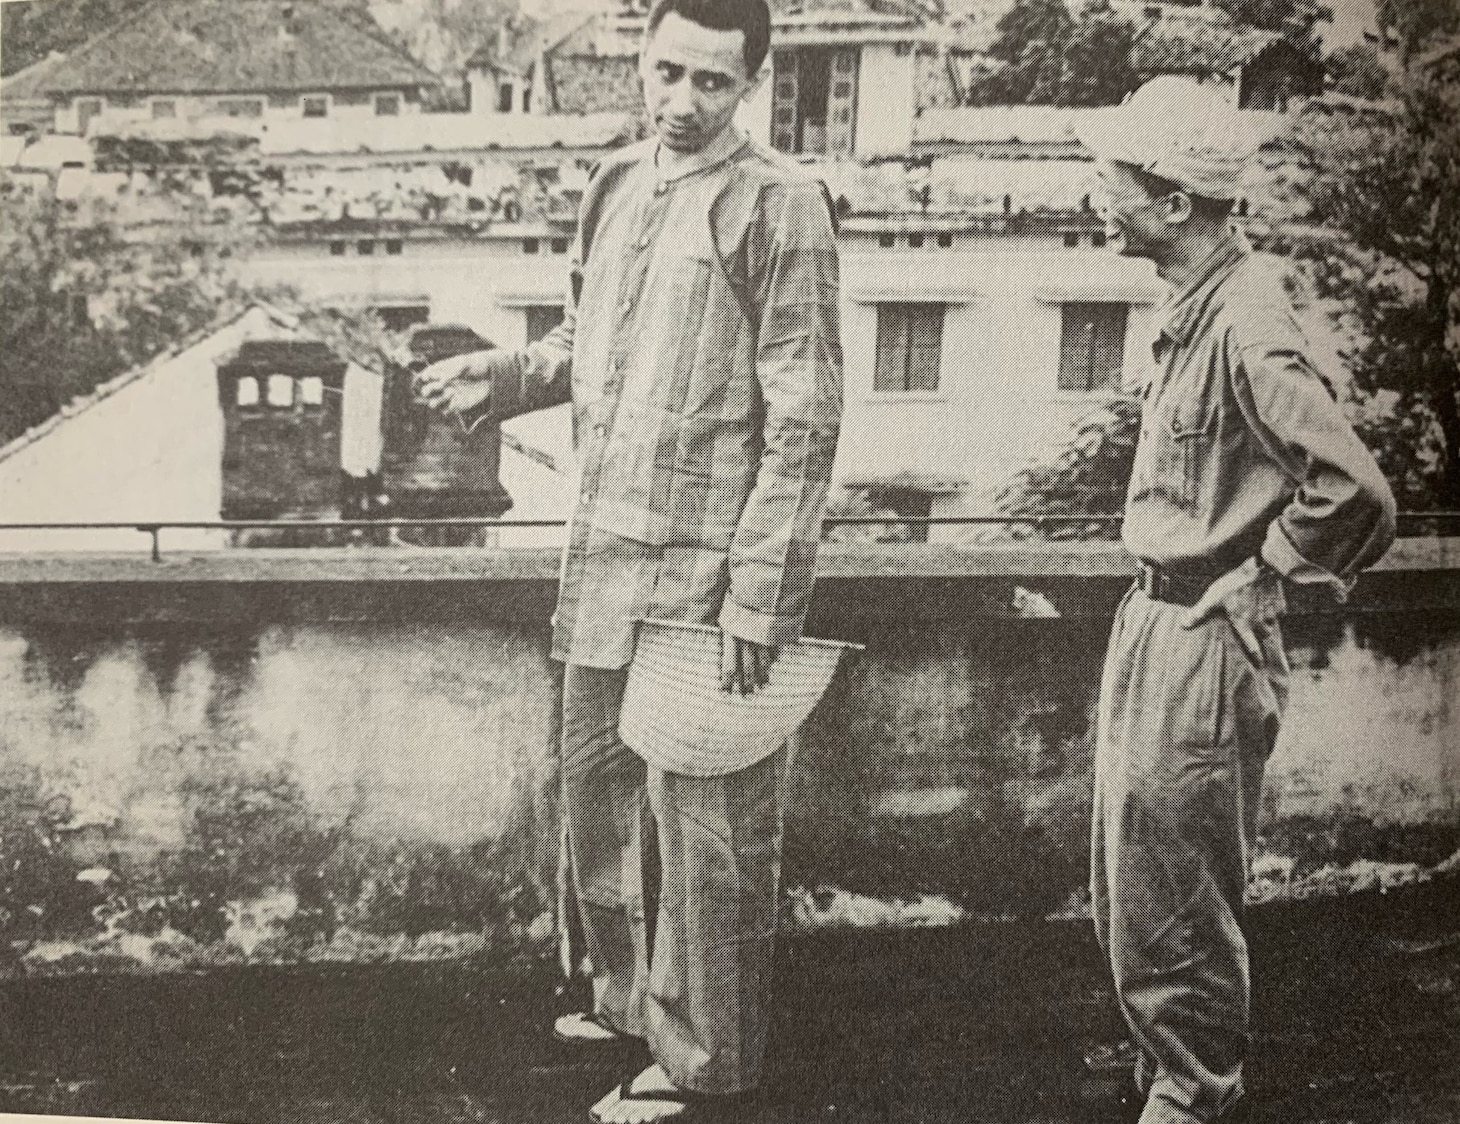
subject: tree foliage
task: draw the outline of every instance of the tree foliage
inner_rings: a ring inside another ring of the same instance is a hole
[[[228,276],[226,258],[238,245],[236,238],[203,237],[186,208],[181,209],[176,223],[141,236],[130,234],[105,210],[84,212],[49,195],[12,197],[5,198],[6,220],[0,230],[0,392],[0,441],[8,440],[57,412],[65,403],[156,354],[209,323],[241,295]]]
[[[1214,0],[1214,6],[1225,13],[1236,24],[1284,34],[1296,42],[1312,47],[1316,46],[1314,36],[1318,24],[1332,18],[1329,8],[1318,0]]]
[[[1375,45],[1360,42],[1331,53],[1325,61],[1329,87],[1333,92],[1352,97],[1374,100],[1382,99],[1387,93],[1389,84],[1389,73],[1380,58]]]
[[[1390,404],[1394,430],[1405,437],[1389,454],[1392,472],[1401,480],[1429,480],[1428,488],[1409,487],[1409,505],[1460,507],[1460,263],[1460,90],[1422,78],[1407,80],[1388,107],[1362,115],[1308,114],[1299,129],[1298,144],[1315,171],[1307,193],[1312,209],[1310,220],[1342,235],[1340,240],[1318,239],[1300,248],[1325,294],[1341,303],[1359,341],[1348,355],[1357,390]],[[1439,445],[1438,461],[1430,472],[1424,470],[1425,434]]]
[[[400,342],[361,307],[314,308],[289,287],[241,284],[233,267],[258,241],[255,229],[235,221],[224,221],[191,191],[167,194],[167,221],[133,224],[112,205],[79,206],[46,193],[27,194],[12,190],[2,195],[6,221],[0,227],[0,423],[0,445],[55,414],[67,404],[259,299],[297,317],[303,331],[328,343],[340,355],[372,366],[401,357]]]
[[[1383,36],[1397,44],[1402,61],[1406,64],[1424,47],[1437,38],[1460,33],[1460,4],[1455,0],[1379,0],[1376,9],[1376,21]]]
[[[1063,0],[1019,0],[999,19],[996,38],[987,53],[1000,64],[976,82],[968,97],[972,104],[1027,104],[1091,106],[1117,103],[1139,83],[1130,63],[1135,27],[1128,19],[1115,13],[1107,0],[1091,0],[1074,19]]]
[[[1122,513],[1140,427],[1140,402],[1132,398],[1118,397],[1101,404],[1077,420],[1068,443],[1022,469],[998,494],[995,507],[1003,514],[1018,516],[1114,516]],[[1111,521],[1063,522],[1042,527],[1035,523],[1015,528],[1016,533],[1037,532],[1041,537],[1062,539],[1119,538],[1119,525]]]

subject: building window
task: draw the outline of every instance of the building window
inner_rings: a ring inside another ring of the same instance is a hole
[[[300,399],[304,406],[319,406],[323,404],[324,394],[324,386],[323,379],[318,376],[306,376],[299,381]]]
[[[497,111],[501,113],[511,113],[514,105],[514,89],[512,83],[502,83],[498,88]]]
[[[326,118],[329,114],[330,101],[328,95],[305,95],[300,101],[303,118]]]
[[[522,92],[521,105],[523,114],[531,113],[531,101],[532,91],[530,86],[525,86]]]
[[[847,156],[852,153],[854,140],[859,52],[855,49],[805,49],[776,51],[773,59],[772,114],[772,144],[778,150],[795,154]]]
[[[883,233],[879,235],[879,245],[883,248],[894,248],[896,244],[896,236],[892,233]]]
[[[1105,232],[1097,230],[1091,233],[1091,246],[1098,248],[1104,247],[1107,243],[1107,236]]]
[[[522,244],[522,249],[524,254],[533,255],[539,253],[539,239],[535,238],[524,238]]]
[[[952,233],[948,232],[938,233],[937,239],[938,247],[946,249],[952,247],[954,239]]]
[[[907,237],[908,247],[915,249],[920,249],[924,244],[924,235],[921,233],[910,233]]]
[[[562,305],[554,304],[552,305],[532,305],[525,308],[527,343],[535,342],[543,338],[564,320],[564,310]]]
[[[374,98],[374,112],[376,116],[399,116],[401,109],[401,95],[397,93],[388,93],[386,94],[376,94]]]
[[[74,105],[77,122],[78,132],[83,135],[87,134],[88,127],[92,119],[102,113],[105,108],[105,99],[98,97],[75,98]]]
[[[876,393],[933,392],[938,391],[945,305],[935,303],[890,303],[878,306],[878,324],[876,362],[873,388]]]
[[[550,249],[553,254],[567,254],[569,247],[569,239],[565,238],[553,238],[550,242]]]
[[[346,243],[342,240],[335,240],[330,242],[329,249],[331,256],[344,256],[346,252]]]
[[[374,240],[364,239],[357,242],[357,253],[361,256],[369,256],[373,255],[375,248],[375,244]]]
[[[387,239],[385,242],[385,251],[387,255],[396,256],[401,255],[403,251],[403,243],[401,239]]]
[[[152,99],[150,103],[151,118],[156,119],[170,119],[177,117],[177,105],[175,99]]]
[[[241,407],[250,407],[259,405],[260,395],[259,381],[253,377],[240,377],[236,384],[236,404]]]
[[[264,106],[263,98],[233,98],[231,99],[222,99],[214,103],[214,112],[218,115],[235,118],[259,118],[263,116]]]
[[[1080,393],[1119,393],[1123,383],[1122,371],[1128,309],[1124,303],[1100,302],[1080,302],[1062,305],[1062,334],[1057,387],[1060,391]]]
[[[267,403],[273,407],[289,407],[293,405],[294,381],[291,376],[284,374],[273,374],[267,377]]]
[[[1070,248],[1078,247],[1080,239],[1079,231],[1066,231],[1063,236],[1063,242],[1065,247]]]

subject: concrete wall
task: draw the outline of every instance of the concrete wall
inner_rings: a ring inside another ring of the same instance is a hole
[[[867,44],[860,49],[854,151],[859,156],[889,155],[910,152],[916,105],[916,60],[911,49],[900,53],[894,44]]]
[[[545,651],[555,553],[362,550],[189,555],[147,560],[0,558],[0,832],[15,866],[0,889],[0,927],[29,971],[278,958],[399,958],[548,940],[555,860],[555,670]],[[1060,915],[1083,909],[1093,710],[1109,614],[1126,583],[1127,563],[1113,547],[1041,549],[828,550],[810,631],[862,640],[868,649],[843,670],[801,737],[793,777],[785,882],[825,901],[833,889],[886,903],[936,896],[943,915]],[[1460,731],[1453,705],[1460,654],[1460,558],[1449,543],[1406,541],[1386,569],[1365,578],[1348,610],[1300,602],[1287,631],[1295,669],[1290,717],[1270,769],[1254,897],[1287,897],[1420,877],[1460,849]],[[1020,590],[1045,596],[1058,619],[1022,619]]]

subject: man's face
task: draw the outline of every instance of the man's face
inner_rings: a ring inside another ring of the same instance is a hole
[[[1148,258],[1157,257],[1176,233],[1164,205],[1168,197],[1153,198],[1124,165],[1114,161],[1100,160],[1095,168],[1100,187],[1099,212],[1104,222],[1107,236],[1121,255]]]
[[[702,151],[729,126],[739,103],[757,86],[756,76],[746,74],[743,50],[744,32],[715,30],[685,19],[676,12],[669,12],[646,42],[640,64],[646,107],[662,145],[684,156]]]

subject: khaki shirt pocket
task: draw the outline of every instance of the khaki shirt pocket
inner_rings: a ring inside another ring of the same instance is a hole
[[[1204,482],[1211,470],[1217,418],[1216,405],[1203,390],[1174,395],[1169,391],[1147,402],[1135,475],[1140,493],[1159,496],[1185,512],[1196,513],[1207,491]]]

